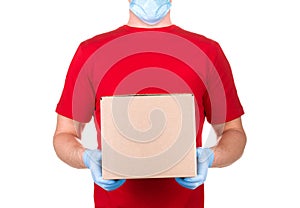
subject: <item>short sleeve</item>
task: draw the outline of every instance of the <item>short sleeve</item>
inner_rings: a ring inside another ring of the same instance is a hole
[[[207,80],[207,90],[204,96],[203,101],[205,112],[206,117],[208,122],[212,124],[216,124],[223,123],[227,122],[239,117],[245,113],[239,99],[236,88],[231,68],[229,63],[223,51],[217,42],[215,43],[214,50],[214,56],[212,60],[212,66],[210,69]]]
[[[88,58],[88,54],[84,52],[83,44],[80,44],[71,62],[66,76],[65,81],[64,87],[59,101],[56,108],[56,112],[59,114],[74,120],[85,123],[89,122],[93,115],[95,107],[95,94],[89,76],[88,70],[85,64]]]

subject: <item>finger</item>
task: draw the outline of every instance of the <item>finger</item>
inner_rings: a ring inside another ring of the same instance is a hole
[[[101,179],[97,180],[97,183],[101,184],[103,186],[107,185],[111,185],[115,184],[115,180],[110,180]]]
[[[197,184],[188,182],[185,181],[184,178],[175,178],[176,181],[182,186],[189,189],[193,190],[198,187]]]
[[[112,191],[118,188],[124,184],[126,180],[114,180],[114,183],[113,183],[109,185],[104,185],[103,188],[108,191]]]
[[[203,183],[204,179],[203,176],[199,175],[195,177],[189,177],[182,179],[186,182],[193,183]]]
[[[116,180],[114,184],[109,188],[112,190],[114,190],[120,187],[124,184],[126,180]]]

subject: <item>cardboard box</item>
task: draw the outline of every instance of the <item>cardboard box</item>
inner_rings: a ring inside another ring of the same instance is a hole
[[[102,97],[100,102],[101,112],[101,135],[102,157],[102,173],[104,179],[164,178],[171,177],[192,177],[196,175],[196,137],[194,96],[191,94],[150,94],[148,95],[132,95],[112,96]]]

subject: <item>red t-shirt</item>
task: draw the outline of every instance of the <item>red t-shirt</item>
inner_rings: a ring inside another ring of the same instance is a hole
[[[116,30],[96,36],[81,43],[76,52],[68,70],[62,95],[56,109],[56,113],[81,122],[88,123],[93,116],[97,132],[98,145],[101,150],[100,129],[100,97],[105,96],[128,94],[190,93],[195,95],[197,138],[196,142],[197,146],[202,146],[201,139],[202,130],[205,119],[212,124],[223,123],[239,117],[244,113],[237,94],[230,66],[221,48],[218,43],[201,35],[186,31],[175,25],[151,29],[130,27],[125,25]],[[154,207],[184,207],[195,208],[204,207],[204,189],[203,185],[194,190],[190,190],[180,186],[172,177],[168,179],[136,179],[128,180],[119,189],[109,192],[96,185],[94,193],[95,207],[137,207],[141,208]]]

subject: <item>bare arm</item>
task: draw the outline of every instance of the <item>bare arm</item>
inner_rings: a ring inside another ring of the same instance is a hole
[[[79,140],[85,124],[81,123],[60,115],[58,115],[57,118],[57,124],[55,132],[53,139],[53,142],[54,148],[58,157],[63,161],[69,165],[75,168],[86,168],[84,164],[82,159],[83,153],[85,149]]]
[[[241,157],[243,153],[246,143],[246,136],[242,125],[241,118],[237,118],[237,119],[231,121],[224,124],[217,125],[213,125],[213,127],[216,133],[218,138],[218,142],[216,146],[212,147],[215,156],[214,161],[212,167],[223,167],[228,166],[230,165]]]

